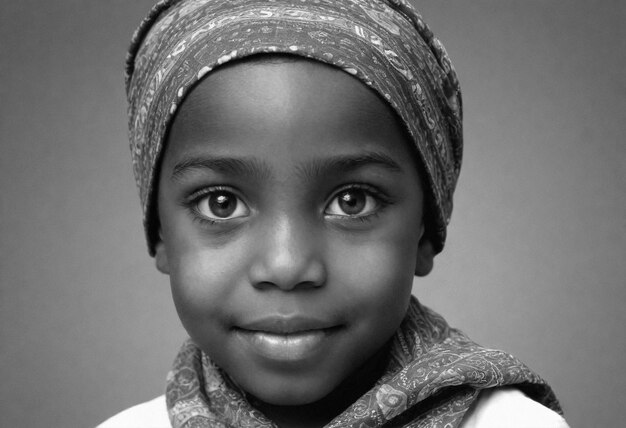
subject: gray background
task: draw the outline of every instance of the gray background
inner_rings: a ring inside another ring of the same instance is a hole
[[[415,282],[415,294],[481,343],[510,350],[543,375],[555,388],[572,426],[619,426],[626,403],[626,309],[626,151],[623,139],[626,132],[626,13],[623,1],[428,0],[418,7],[451,54],[464,88],[466,152],[447,248],[437,259],[433,275]],[[0,186],[0,346],[0,426],[92,426],[125,407],[162,393],[165,374],[184,336],[170,300],[167,278],[158,274],[145,250],[140,221],[140,211],[129,160],[122,75],[123,56],[130,36],[152,1],[107,0],[3,1],[0,6]]]

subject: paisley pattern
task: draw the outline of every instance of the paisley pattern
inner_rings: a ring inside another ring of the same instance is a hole
[[[178,107],[195,83],[222,64],[255,54],[278,53],[302,56],[340,68],[376,91],[398,115],[415,147],[423,167],[429,208],[427,229],[437,252],[442,250],[452,209],[452,197],[461,165],[462,141],[462,116],[460,88],[455,73],[445,49],[407,0],[165,0],[157,4],[135,33],[127,60],[126,88],[129,105],[129,132],[134,171],[140,193],[149,248],[152,255],[157,237],[157,221],[154,209],[154,194],[159,162],[168,129]]]
[[[562,414],[557,398],[545,381],[514,357],[501,351],[484,348],[473,342],[459,331],[448,326],[444,319],[412,298],[406,317],[392,340],[387,368],[377,384],[344,412],[328,424],[326,428],[351,427],[379,427],[384,426],[426,428],[453,428],[459,426],[463,417],[482,389],[515,385],[531,398]],[[226,427],[277,427],[249,403],[244,392],[231,382],[226,374],[210,360],[208,356],[188,340],[182,347],[167,378],[166,398],[171,422],[174,428]]]

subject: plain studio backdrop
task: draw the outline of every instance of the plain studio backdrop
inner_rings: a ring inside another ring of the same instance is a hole
[[[447,246],[429,277],[415,281],[414,293],[481,344],[510,351],[543,375],[556,390],[572,427],[621,425],[626,404],[626,285],[626,33],[625,1],[490,0],[454,1],[414,1],[452,57],[461,81],[465,108],[465,154]],[[0,6],[0,186],[0,371],[0,425],[8,427],[91,427],[126,407],[162,394],[167,371],[185,335],[174,312],[167,277],[158,274],[145,248],[138,197],[132,176],[126,129],[126,103],[123,88],[123,62],[130,36],[153,2],[149,0],[4,0]]]

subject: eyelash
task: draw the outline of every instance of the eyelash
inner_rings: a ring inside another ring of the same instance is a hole
[[[364,223],[372,220],[379,216],[384,209],[393,204],[393,201],[384,193],[375,187],[364,183],[353,183],[348,185],[341,187],[334,191],[324,206],[324,215],[335,219],[339,221],[359,221]],[[340,194],[350,190],[359,190],[364,192],[375,200],[377,207],[370,213],[363,215],[344,215],[326,214],[326,211],[330,205]],[[227,192],[232,194],[240,200],[243,200],[237,194],[235,190],[227,186],[211,186],[194,191],[184,200],[183,205],[192,212],[194,221],[198,221],[201,225],[212,226],[227,222],[232,219],[226,219],[221,221],[212,219],[205,216],[200,213],[197,206],[202,199],[214,193],[221,192]]]
[[[228,221],[226,220],[221,221],[209,218],[201,214],[198,209],[197,206],[202,199],[213,193],[222,192],[227,192],[232,194],[241,200],[237,195],[237,192],[231,188],[226,186],[212,186],[210,187],[202,188],[193,192],[187,197],[183,203],[184,206],[192,212],[193,216],[193,220],[198,222],[204,226],[213,226]]]
[[[370,213],[362,215],[341,215],[325,214],[326,216],[334,218],[340,221],[354,221],[356,220],[365,223],[377,218],[385,208],[393,204],[393,201],[384,193],[375,187],[364,183],[354,183],[341,187],[333,192],[332,196],[325,205],[324,211],[326,211],[332,202],[344,192],[351,190],[359,190],[374,198],[377,205],[376,209]]]

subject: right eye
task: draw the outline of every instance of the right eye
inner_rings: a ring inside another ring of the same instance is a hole
[[[228,220],[246,216],[251,212],[246,204],[239,198],[231,192],[223,190],[215,190],[208,192],[197,200],[195,208],[200,215],[210,220],[217,221]]]

